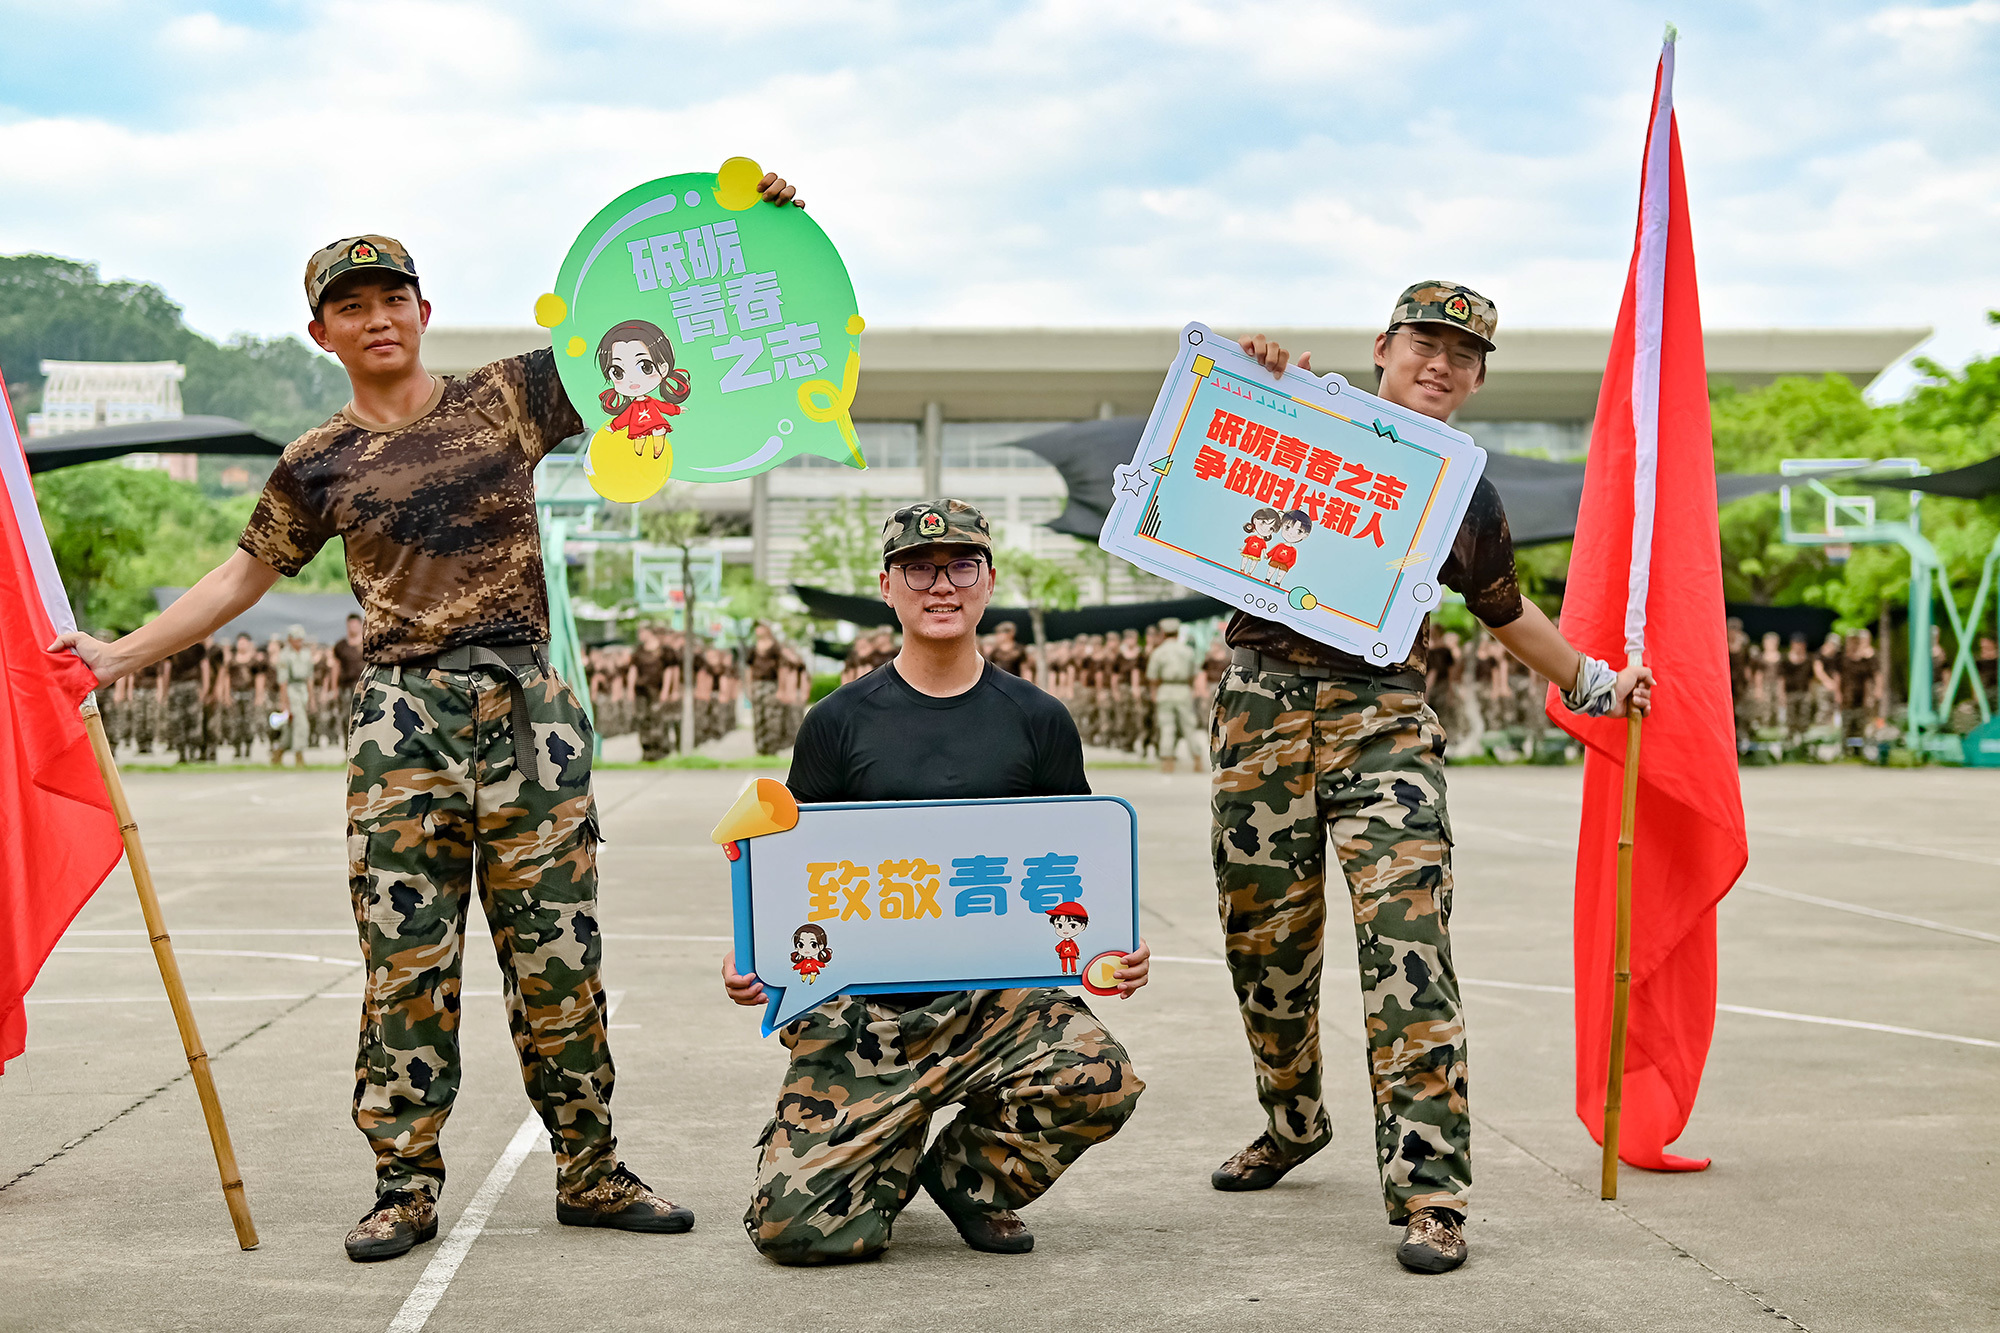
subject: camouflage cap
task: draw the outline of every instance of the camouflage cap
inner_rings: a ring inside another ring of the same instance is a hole
[[[937,544],[955,544],[975,547],[990,554],[992,547],[989,522],[978,509],[960,500],[942,498],[910,504],[898,509],[885,523],[882,531],[884,559],[906,549]]]
[[[1494,336],[1497,331],[1497,309],[1488,299],[1462,284],[1442,281],[1427,281],[1413,284],[1400,295],[1390,320],[1391,325],[1415,323],[1440,324],[1464,329],[1482,342],[1489,351],[1495,346]]]
[[[418,275],[407,251],[400,242],[385,236],[371,234],[341,239],[324,246],[310,257],[305,271],[304,286],[309,307],[317,317],[325,290],[333,281],[356,269],[369,269],[398,274],[417,282]]]
[[[1169,636],[1177,635],[1182,627],[1179,618],[1169,616],[1162,619],[1158,624],[1158,629],[1163,633]]]

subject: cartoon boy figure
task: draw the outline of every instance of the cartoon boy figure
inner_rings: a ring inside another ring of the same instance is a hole
[[[1279,544],[1272,546],[1267,557],[1274,574],[1272,582],[1281,586],[1284,579],[1289,574],[1297,559],[1297,544],[1303,541],[1312,529],[1312,521],[1305,511],[1296,509],[1284,515],[1278,530]]]
[[[1072,901],[1059,904],[1047,913],[1059,938],[1056,947],[1061,973],[1074,974],[1079,971],[1080,948],[1075,939],[1088,927],[1088,912],[1079,904]]]
[[[794,930],[792,942],[793,950],[790,956],[792,969],[809,985],[816,984],[817,975],[831,961],[832,955],[824,929],[816,924],[807,923]]]
[[[1280,525],[1281,515],[1275,508],[1263,507],[1254,512],[1249,522],[1244,525],[1244,531],[1248,535],[1243,545],[1240,572],[1249,574],[1255,565],[1265,559],[1267,544]]]
[[[635,453],[644,454],[643,439],[652,438],[652,456],[658,460],[664,453],[670,417],[680,414],[691,389],[689,371],[675,368],[671,343],[660,327],[646,321],[630,320],[615,325],[600,338],[596,360],[609,386],[599,396],[604,411],[616,413],[606,429],[623,430],[633,442]]]

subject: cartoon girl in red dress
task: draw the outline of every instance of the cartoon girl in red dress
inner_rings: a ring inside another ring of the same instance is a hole
[[[615,325],[602,336],[596,353],[600,370],[610,386],[599,395],[603,410],[616,413],[606,429],[623,430],[633,442],[636,453],[644,454],[643,439],[652,438],[652,456],[658,460],[665,452],[670,417],[680,414],[691,389],[689,372],[675,369],[671,342],[660,328],[646,321],[630,320]]]
[[[816,984],[817,975],[831,960],[833,955],[828,943],[825,931],[819,925],[807,923],[799,927],[793,934],[793,951],[790,956],[792,968],[807,984]]]
[[[1244,525],[1244,530],[1248,535],[1243,545],[1240,572],[1249,574],[1253,566],[1264,559],[1267,545],[1279,526],[1281,518],[1279,511],[1269,507],[1262,507],[1254,512],[1249,522]]]

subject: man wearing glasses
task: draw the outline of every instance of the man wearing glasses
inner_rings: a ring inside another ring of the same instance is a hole
[[[757,1249],[782,1265],[809,1265],[873,1258],[888,1245],[896,1218],[921,1185],[974,1250],[1024,1254],[1035,1242],[1014,1211],[1041,1196],[1087,1148],[1112,1136],[1128,1118],[1143,1087],[1125,1051],[1073,992],[1054,988],[835,997],[792,1022],[779,1035],[792,1057],[774,1117],[760,1141],[757,1186],[744,1225]],[[799,803],[998,798],[1089,794],[1078,733],[1062,702],[981,658],[975,633],[996,580],[988,522],[976,508],[944,498],[901,507],[885,524],[881,592],[905,631],[895,659],[832,694],[805,714],[787,783]],[[735,973],[733,951],[722,963],[729,998],[745,1006],[766,1002],[756,975]],[[1147,984],[1149,950],[1143,942],[1115,973],[1123,997]],[[925,1150],[931,1112],[955,1102],[960,1112]],[[965,813],[940,809],[937,819],[965,820]]]
[[[1349,892],[1359,954],[1380,1176],[1390,1222],[1407,1227],[1396,1257],[1408,1269],[1431,1274],[1457,1268],[1468,1254],[1462,1228],[1470,1191],[1469,1118],[1463,1025],[1448,936],[1452,888],[1443,768],[1446,736],[1424,695],[1427,624],[1404,662],[1379,668],[1269,621],[1238,612],[1225,632],[1232,658],[1215,700],[1212,846],[1228,962],[1249,1039],[1267,1129],[1211,1175],[1216,1190],[1266,1190],[1330,1140],[1319,1067],[1319,990],[1326,919],[1326,843],[1331,839]],[[1562,687],[1568,708],[1598,716],[1646,710],[1651,672],[1640,666],[1617,672],[1572,648],[1540,609],[1520,596],[1504,509],[1491,483],[1481,479],[1439,578],[1516,658]],[[1424,281],[1404,291],[1374,349],[1380,397],[1445,421],[1483,384],[1498,318],[1492,302],[1460,284]],[[1243,340],[1244,351],[1281,373],[1290,353],[1262,335]]]

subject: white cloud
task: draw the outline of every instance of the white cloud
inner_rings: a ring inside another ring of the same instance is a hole
[[[1453,274],[1494,296],[1507,324],[1605,325],[1614,315],[1625,270],[1657,19],[1633,5],[1602,6],[1588,22],[1460,15],[1404,22],[1371,5],[1119,0],[998,7],[872,3],[592,4],[545,12],[471,4],[319,2],[288,27],[260,29],[201,11],[161,20],[128,15],[158,66],[129,72],[166,88],[156,108],[113,115],[17,107],[0,164],[0,251],[42,249],[102,261],[108,273],[159,281],[209,332],[294,330],[305,318],[297,284],[305,254],[336,235],[381,229],[410,244],[445,323],[524,323],[576,232],[602,203],[639,180],[745,152],[794,178],[846,255],[872,323],[1372,322],[1412,277]],[[1765,15],[1754,28],[1721,5],[1687,28],[1678,93],[1706,315],[1715,324],[1938,323],[1947,358],[1991,343],[1978,312],[1999,302],[2000,92],[1992,78],[2000,0],[1940,8],[1897,6],[1826,20]],[[397,39],[353,43],[357,27]]]

